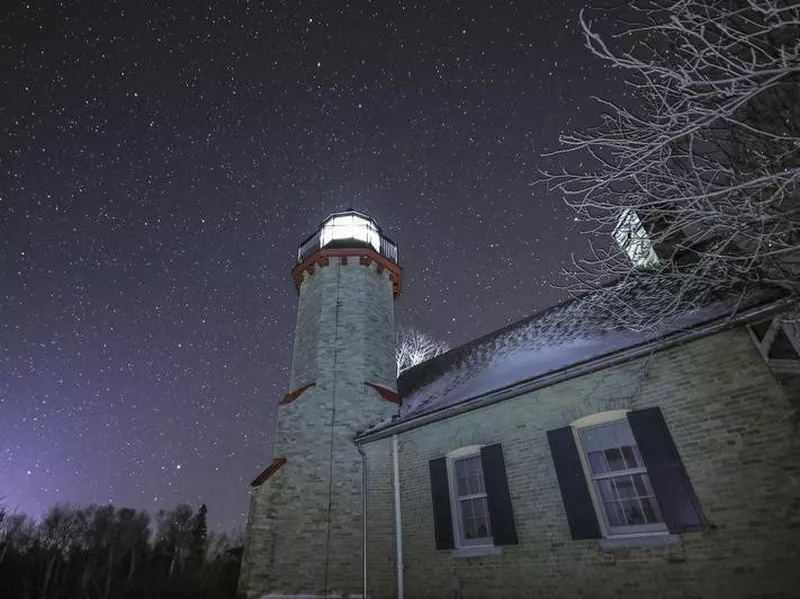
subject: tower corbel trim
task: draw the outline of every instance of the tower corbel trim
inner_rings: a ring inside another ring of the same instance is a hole
[[[279,401],[279,405],[286,405],[294,401],[304,392],[308,389],[315,386],[317,382],[311,382],[297,388],[294,390],[288,393]]]
[[[278,457],[273,459],[271,464],[251,482],[251,487],[256,487],[260,486],[286,464],[287,460],[285,457]]]
[[[315,267],[321,267],[330,265],[330,257],[337,257],[341,260],[340,264],[346,264],[347,256],[358,257],[361,265],[369,267],[376,262],[376,271],[379,275],[388,270],[395,298],[400,294],[402,281],[402,267],[371,249],[365,248],[337,248],[335,249],[322,249],[317,251],[295,267],[292,272],[294,283],[298,292],[304,278],[304,273],[308,273],[309,276],[314,274]]]
[[[371,382],[365,381],[365,384],[376,390],[381,397],[385,400],[398,405],[401,405],[402,401],[401,397],[399,393],[388,388],[384,386]]]

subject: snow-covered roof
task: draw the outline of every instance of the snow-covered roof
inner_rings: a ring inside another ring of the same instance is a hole
[[[751,290],[745,293],[738,291],[706,298],[700,306],[685,312],[668,324],[637,331],[625,327],[607,313],[607,308],[589,296],[564,302],[433,358],[402,373],[398,381],[398,390],[402,398],[400,413],[391,423],[382,423],[372,429],[378,429],[465,402],[488,393],[547,375],[626,350],[651,343],[674,333],[692,329],[780,299],[785,293],[771,287]],[[665,297],[663,291],[638,286],[628,291],[630,298],[628,305],[645,312],[656,313],[666,307],[655,298]]]

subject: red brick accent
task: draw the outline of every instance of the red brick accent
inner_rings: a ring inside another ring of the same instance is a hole
[[[378,384],[365,381],[365,384],[371,387],[376,390],[381,397],[385,400],[398,405],[401,405],[402,402],[401,397],[397,392]]]
[[[338,249],[325,249],[319,250],[293,269],[292,274],[296,289],[299,293],[299,288],[303,281],[303,273],[307,272],[312,276],[315,265],[320,267],[329,265],[329,258],[335,256],[341,259],[341,264],[346,264],[348,256],[359,257],[361,265],[368,266],[374,261],[378,266],[378,272],[382,274],[383,270],[388,270],[393,287],[394,298],[400,294],[402,281],[402,268],[370,248],[342,248]]]
[[[271,464],[251,482],[251,487],[257,487],[261,485],[286,464],[287,460],[283,457],[279,457],[273,459]]]
[[[314,382],[310,382],[288,393],[279,401],[279,405],[286,405],[296,400],[303,392],[317,384]]]

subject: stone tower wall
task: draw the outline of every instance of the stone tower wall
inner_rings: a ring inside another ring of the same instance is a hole
[[[251,598],[273,593],[291,596],[301,594],[324,595],[326,591],[355,595],[361,592],[362,513],[362,460],[352,439],[358,431],[397,412],[397,406],[381,398],[365,381],[396,389],[395,343],[393,289],[387,272],[378,273],[376,265],[363,266],[357,257],[342,265],[339,257],[332,257],[328,266],[316,267],[313,274],[306,274],[300,288],[298,315],[290,385],[291,391],[312,382],[316,383],[291,403],[280,407],[273,455],[285,457],[288,463],[264,484],[252,490],[243,571],[239,587]]]

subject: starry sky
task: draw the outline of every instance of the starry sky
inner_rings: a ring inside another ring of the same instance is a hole
[[[287,391],[296,298],[290,275],[297,245],[331,212],[352,207],[371,214],[398,245],[405,271],[404,292],[396,304],[397,320],[457,345],[566,298],[558,274],[588,242],[561,198],[530,185],[545,162],[541,152],[557,148],[559,134],[585,126],[598,118],[588,96],[621,93],[620,76],[593,59],[583,45],[577,16],[583,2],[503,1],[207,2],[12,2],[0,17],[0,421],[0,496],[8,507],[36,515],[54,503],[111,503],[153,511],[183,502],[208,504],[211,525],[226,529],[244,526],[249,482],[268,464],[276,403]]]

